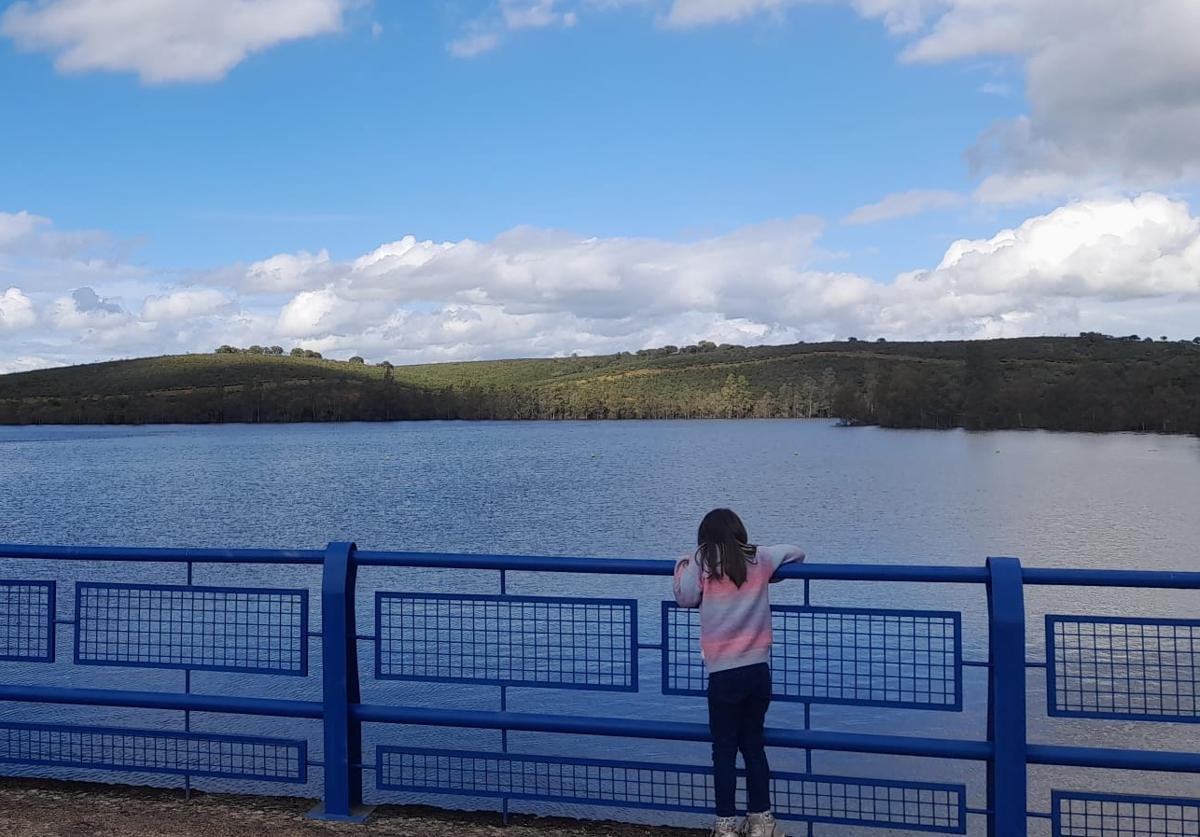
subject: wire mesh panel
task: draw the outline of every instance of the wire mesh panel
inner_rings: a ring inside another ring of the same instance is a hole
[[[376,678],[387,679],[623,691],[637,690],[637,600],[517,596],[396,593],[376,593]]]
[[[957,612],[778,606],[771,607],[774,642],[770,656],[775,699],[824,704],[848,704],[960,711],[962,707],[961,615]],[[662,657],[663,693],[705,695],[708,680],[699,647],[700,611],[678,607],[672,602],[663,602],[662,617],[663,652]]]
[[[1053,791],[1052,808],[1053,837],[1198,837],[1200,833],[1200,799],[1193,800],[1161,797]]]
[[[80,581],[76,586],[75,662],[81,664],[170,668],[274,674],[306,675],[308,663],[308,592],[302,590],[93,583]]]
[[[622,761],[378,746],[376,760],[377,789],[384,790],[602,805],[617,807],[711,813],[714,809],[710,767]],[[965,786],[944,784],[777,773],[772,776],[773,810],[781,819],[894,828],[943,833],[965,833]],[[744,809],[744,793],[739,801]]]
[[[1054,716],[1190,722],[1200,722],[1200,620],[1179,620],[1047,615],[1046,619],[1048,712]]]
[[[4,723],[0,725],[0,762],[14,764],[203,776],[278,782],[303,783],[307,777],[307,741],[245,736],[48,724]]]
[[[41,581],[0,581],[0,660],[34,662],[53,662],[55,649],[54,631],[56,587],[55,582]]]

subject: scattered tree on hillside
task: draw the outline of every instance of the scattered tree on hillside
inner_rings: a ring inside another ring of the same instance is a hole
[[[732,373],[728,373],[720,392],[720,402],[726,418],[743,418],[749,415],[754,406],[754,399],[747,379],[743,376],[736,376]]]
[[[356,355],[349,358],[348,363],[358,365],[365,365],[365,358]]]

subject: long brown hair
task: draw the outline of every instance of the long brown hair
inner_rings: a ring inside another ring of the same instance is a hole
[[[698,546],[695,555],[709,575],[715,578],[727,578],[740,588],[747,579],[748,565],[755,559],[757,546],[749,543],[745,526],[737,514],[727,508],[717,508],[706,514],[699,526],[697,540]]]

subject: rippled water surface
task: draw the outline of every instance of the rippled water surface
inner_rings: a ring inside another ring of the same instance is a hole
[[[689,549],[699,517],[713,505],[731,505],[743,515],[755,541],[801,543],[815,562],[981,564],[988,555],[1017,555],[1026,565],[1200,570],[1200,441],[1194,438],[1025,432],[968,433],[839,429],[821,421],[607,423],[445,423],[121,428],[0,428],[0,542],[150,546],[319,547],[332,540],[355,540],[362,548],[669,558]],[[637,695],[512,689],[508,705],[517,711],[557,711],[703,721],[703,700],[662,697],[655,651],[644,651]],[[970,737],[983,736],[986,681],[980,668],[966,670],[964,713],[814,706],[813,725],[830,729]],[[908,585],[816,584],[812,589],[815,604],[960,609],[964,615],[965,655],[986,659],[982,590]],[[1029,658],[1040,660],[1043,612],[1199,617],[1198,594],[1029,589]],[[1034,667],[1029,684],[1033,737],[1079,744],[1200,749],[1196,725],[1047,720],[1042,674]],[[659,602],[670,592],[667,579],[512,575],[508,592],[637,596],[644,642],[657,638]],[[513,750],[705,762],[703,746],[512,734]],[[360,587],[360,630],[370,630],[374,589],[497,592],[496,573],[363,570]],[[49,666],[3,664],[8,681],[46,680],[110,687],[180,688],[181,672],[75,667],[62,662]],[[916,764],[903,760],[815,754],[815,770],[869,776],[916,776],[969,783],[973,803],[983,804],[975,766]],[[362,649],[365,699],[496,709],[499,691],[489,687],[419,687],[373,680],[373,649]],[[183,569],[110,565],[54,567],[5,560],[3,577],[181,582]],[[1030,806],[1046,811],[1048,786],[1179,791],[1172,777],[1065,774],[1033,769]],[[195,673],[194,689],[316,699],[318,680]],[[251,567],[197,567],[196,583],[317,586],[315,570],[280,571]],[[496,734],[369,727],[368,741],[496,748]],[[124,724],[179,726],[177,714],[67,708],[54,714]],[[197,716],[193,727],[294,734],[305,728],[319,748],[315,725]],[[769,721],[777,727],[804,723],[800,706],[776,704]],[[44,718],[46,710],[14,704],[0,709],[7,717]],[[801,585],[790,583],[772,590],[777,602],[800,602]],[[776,767],[803,768],[803,753],[779,752]],[[59,635],[59,658],[72,657],[67,627]],[[60,616],[72,597],[61,593]]]

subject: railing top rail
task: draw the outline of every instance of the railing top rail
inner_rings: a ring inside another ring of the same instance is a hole
[[[1041,568],[1024,568],[1023,573],[1024,584],[1035,585],[1156,588],[1163,589],[1200,589],[1200,572],[1167,571],[1111,570]]]
[[[675,560],[438,552],[357,550],[353,562],[359,566],[410,567],[454,569],[477,569],[587,574],[658,576],[672,575]],[[0,558],[87,561],[320,565],[324,558],[325,550],[148,548],[132,547],[18,545],[0,545]],[[776,574],[781,579],[986,584],[990,578],[985,566],[941,566],[910,564],[809,563],[783,566]],[[1200,572],[1039,568],[1022,568],[1022,579],[1028,585],[1114,587],[1173,589],[1200,589]]]
[[[323,562],[324,550],[221,549],[163,548],[74,546],[0,545],[0,558],[83,561],[102,561],[165,563],[209,563],[284,564],[288,565],[303,564],[319,565]]]
[[[415,567],[457,569],[482,569],[568,573],[669,576],[673,573],[676,560],[477,554],[430,552],[388,552],[359,550],[354,558],[359,566]],[[966,583],[984,583],[989,579],[986,567],[870,564],[806,564],[782,566],[777,573],[778,578],[862,581],[888,581]]]

